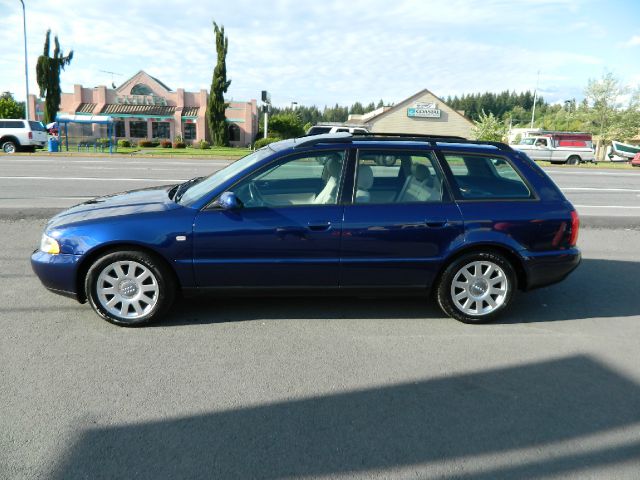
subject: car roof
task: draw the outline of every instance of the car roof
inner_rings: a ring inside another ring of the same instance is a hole
[[[279,141],[268,145],[275,152],[291,148],[333,146],[343,144],[347,144],[359,147],[384,147],[409,148],[414,147],[420,149],[429,148],[436,148],[444,150],[490,151],[494,152],[498,150],[505,151],[513,151],[511,147],[501,142],[494,142],[470,140],[462,137],[431,135],[386,133],[378,134],[355,134],[344,132],[339,133],[314,135]]]

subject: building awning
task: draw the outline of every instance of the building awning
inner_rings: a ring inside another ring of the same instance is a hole
[[[138,115],[142,116],[145,115],[172,116],[175,112],[175,106],[149,105],[141,105],[119,104],[107,104],[102,110],[102,114],[116,115],[121,114],[134,115]]]
[[[199,107],[189,107],[185,106],[183,109],[182,114],[183,117],[195,117],[198,115]]]
[[[95,108],[97,104],[95,103],[81,103],[76,110],[76,113],[82,113],[86,114],[88,113],[92,113]]]
[[[87,124],[91,123],[100,124],[106,124],[113,123],[113,119],[109,116],[99,115],[79,115],[61,114],[56,115],[56,122],[61,123],[83,123]]]

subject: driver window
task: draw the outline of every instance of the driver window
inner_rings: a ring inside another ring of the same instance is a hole
[[[237,184],[233,190],[237,197],[245,208],[297,206],[310,205],[337,205],[340,181],[342,174],[345,155],[345,151],[332,151],[330,152],[319,152],[288,160],[253,175]]]

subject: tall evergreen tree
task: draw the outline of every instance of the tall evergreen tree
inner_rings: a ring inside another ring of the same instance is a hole
[[[73,49],[66,57],[61,50],[57,36],[54,37],[54,50],[52,58],[50,55],[50,35],[51,31],[47,30],[45,39],[43,55],[38,57],[36,69],[37,81],[39,87],[40,97],[45,97],[44,112],[44,120],[45,124],[54,121],[59,109],[61,96],[60,81],[60,73],[66,66],[70,64],[73,58]]]
[[[213,74],[211,87],[208,104],[207,116],[212,143],[218,146],[229,146],[229,134],[226,121],[225,112],[228,105],[224,100],[224,95],[227,91],[231,81],[226,79],[226,56],[228,48],[228,38],[224,35],[224,26],[218,27],[215,21],[213,23],[216,43],[217,61]]]

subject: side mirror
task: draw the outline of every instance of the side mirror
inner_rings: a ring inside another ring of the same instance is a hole
[[[234,192],[228,191],[222,193],[218,199],[216,203],[223,209],[227,210],[231,210],[241,208],[242,203],[237,197]]]

